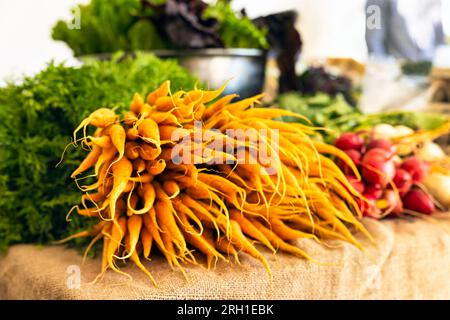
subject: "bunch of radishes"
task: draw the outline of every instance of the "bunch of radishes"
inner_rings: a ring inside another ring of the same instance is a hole
[[[403,159],[397,155],[396,148],[389,139],[374,139],[369,136],[365,137],[361,134],[345,132],[335,142],[336,147],[346,152],[359,170],[362,180],[357,179],[351,169],[344,164],[340,165],[352,185],[368,200],[359,202],[363,215],[379,219],[386,216],[398,216],[403,212],[416,212],[424,214],[432,214],[435,210],[434,200],[431,195],[424,190],[420,183],[428,173],[429,165],[413,154]]]

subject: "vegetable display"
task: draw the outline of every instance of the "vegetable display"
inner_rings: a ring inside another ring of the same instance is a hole
[[[328,72],[322,67],[310,67],[298,77],[298,91],[305,95],[314,95],[318,93],[324,93],[334,97],[339,94],[343,96],[346,101],[352,106],[356,106],[356,91],[353,87],[351,79],[345,76],[335,75]]]
[[[208,4],[200,0],[189,1],[183,0],[92,0],[86,5],[80,5],[73,15],[73,22],[58,21],[53,30],[53,39],[64,41],[73,51],[76,56],[114,52],[118,50],[128,51],[143,50],[178,49],[223,48],[253,48],[264,49],[268,48],[265,29],[259,28],[245,15],[234,12],[231,7],[229,1],[219,0],[212,4]],[[76,28],[71,25],[77,18],[77,13],[81,17],[79,21],[80,25]]]
[[[313,95],[303,95],[293,92],[283,94],[278,97],[278,106],[305,116],[312,121],[312,124],[321,127],[325,127],[330,130],[322,132],[322,136],[327,143],[332,143],[337,139],[339,135],[345,132],[357,132],[363,130],[369,130],[375,126],[381,125],[380,129],[386,128],[393,134],[392,126],[398,126],[407,127],[413,130],[423,129],[424,130],[432,130],[443,126],[448,120],[448,115],[429,112],[422,112],[399,110],[368,114],[364,114],[356,108],[353,107],[346,102],[342,95],[338,94],[334,97],[324,93],[320,93]],[[301,119],[296,119],[302,123],[307,123]],[[287,120],[296,120],[288,117]]]
[[[79,67],[68,67],[52,63],[45,69],[33,77],[26,77],[18,84],[11,83],[0,89],[0,149],[0,251],[5,250],[10,244],[32,242],[43,243],[66,236],[69,228],[73,230],[86,225],[86,221],[74,220],[71,224],[67,223],[61,215],[77,198],[78,193],[71,180],[67,178],[74,165],[80,161],[82,152],[67,152],[66,165],[55,167],[61,157],[61,151],[68,142],[71,129],[98,106],[112,107],[120,109],[132,98],[131,92],[147,92],[156,88],[161,82],[170,77],[175,88],[182,89],[191,89],[197,80],[171,60],[162,61],[151,55],[137,55],[135,59],[127,58],[123,59],[120,54],[111,61],[98,62],[90,61]]]
[[[381,126],[385,132],[387,124],[375,127],[372,131],[359,133],[345,132],[335,141],[335,145],[349,156],[358,168],[361,174],[362,180],[355,176],[352,171],[343,164],[342,165],[349,181],[369,202],[360,201],[360,206],[364,215],[378,219],[388,216],[398,216],[404,213],[414,214],[419,213],[429,215],[436,211],[435,200],[423,183],[425,179],[430,173],[430,167],[433,162],[429,162],[420,157],[420,145],[427,139],[431,140],[437,136],[449,131],[449,123],[433,131],[422,131],[416,132],[406,127],[399,129],[391,128],[400,131],[400,134],[380,134]],[[431,157],[427,158],[434,161]]]
[[[306,237],[320,242],[326,239],[342,239],[362,248],[361,244],[351,232],[358,231],[372,239],[358,218],[361,214],[357,203],[362,198],[335,163],[325,155],[335,155],[358,175],[357,169],[346,153],[332,146],[310,138],[317,128],[297,123],[284,123],[273,119],[282,116],[299,116],[285,110],[254,107],[261,95],[231,103],[235,95],[219,96],[225,87],[212,91],[199,90],[171,92],[170,83],[166,81],[144,99],[138,93],[134,96],[129,109],[122,117],[109,108],[100,108],[83,120],[74,132],[75,142],[89,149],[89,153],[72,174],[83,193],[80,204],[72,208],[79,214],[97,222],[92,228],[73,235],[61,242],[80,237],[91,237],[91,242],[86,252],[98,241],[103,240],[102,275],[108,268],[123,273],[116,264],[122,260],[131,260],[155,282],[150,272],[142,263],[142,259],[148,258],[157,250],[163,254],[170,266],[183,270],[182,263],[199,263],[205,256],[208,267],[218,259],[228,261],[230,257],[237,260],[240,250],[259,260],[271,274],[269,265],[254,242],[258,242],[273,252],[283,251],[312,260],[308,254],[289,241]],[[95,179],[85,185],[82,173]],[[97,128],[93,134],[85,131],[92,127]]]

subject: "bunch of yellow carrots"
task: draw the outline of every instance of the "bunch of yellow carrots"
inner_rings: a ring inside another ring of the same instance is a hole
[[[280,250],[312,260],[310,256],[290,241],[301,238],[346,240],[361,248],[351,231],[358,230],[371,238],[358,219],[360,215],[358,201],[364,201],[361,196],[348,182],[344,174],[327,155],[331,155],[342,160],[359,175],[352,162],[345,153],[334,147],[310,138],[320,129],[297,123],[287,123],[275,120],[282,116],[299,116],[285,110],[256,107],[261,95],[234,102],[235,94],[219,97],[225,87],[212,91],[199,90],[170,92],[170,82],[166,81],[156,90],[144,98],[136,93],[129,109],[121,118],[113,110],[105,108],[98,109],[82,122],[74,133],[74,140],[89,148],[90,152],[72,175],[79,184],[81,174],[89,170],[96,183],[78,186],[83,192],[80,205],[75,207],[79,215],[98,218],[99,222],[92,229],[76,234],[65,240],[83,236],[93,237],[86,254],[97,241],[103,240],[102,274],[109,268],[122,273],[116,262],[130,259],[156,283],[149,270],[142,262],[157,250],[163,254],[172,268],[179,268],[184,275],[183,263],[197,263],[204,260],[209,266],[218,259],[228,261],[232,258],[238,261],[238,253],[243,252],[261,261],[271,276],[270,268],[258,245],[263,246],[275,253]],[[88,125],[98,128],[92,136],[87,135]],[[84,135],[77,141],[76,136],[81,129]]]

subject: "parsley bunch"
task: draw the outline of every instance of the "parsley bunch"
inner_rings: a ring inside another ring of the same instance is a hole
[[[124,58],[120,53],[110,61],[91,61],[78,68],[50,63],[47,68],[33,77],[27,77],[19,84],[9,84],[0,89],[0,251],[5,250],[10,244],[22,242],[33,242],[44,243],[61,237],[86,225],[83,218],[83,226],[73,214],[73,221],[67,224],[65,217],[70,207],[79,202],[79,193],[74,182],[68,177],[82,159],[80,150],[68,148],[62,164],[56,168],[66,145],[70,142],[71,133],[83,118],[99,107],[116,107],[120,110],[128,105],[136,91],[144,95],[158,87],[165,80],[170,79],[174,89],[192,89],[196,80],[172,60],[162,61],[152,55],[137,54],[136,58]]]

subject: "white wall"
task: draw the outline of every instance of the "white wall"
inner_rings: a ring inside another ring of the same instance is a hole
[[[0,0],[0,82],[6,78],[10,78],[15,79],[23,74],[31,74],[35,73],[44,67],[49,60],[54,59],[57,61],[63,61],[68,60],[70,64],[74,62],[71,51],[64,43],[51,40],[51,29],[58,19],[62,18],[67,19],[70,17],[70,8],[79,3],[88,2],[84,0]]]

